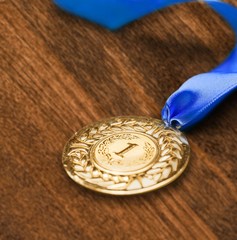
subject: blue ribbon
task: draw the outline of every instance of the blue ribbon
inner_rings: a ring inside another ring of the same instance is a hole
[[[167,124],[175,127],[179,127],[183,130],[188,129],[200,121],[231,93],[237,89],[237,41],[236,46],[227,59],[219,66],[213,70],[207,73],[197,75],[188,80],[175,92],[169,97],[162,111],[162,118]],[[57,5],[63,9],[69,12],[95,22],[112,30],[117,29],[130,22],[162,8],[175,4],[195,1],[193,0],[53,0]],[[205,2],[214,10],[221,15],[234,30],[236,38],[237,40],[237,8],[231,5],[218,0],[205,0]]]

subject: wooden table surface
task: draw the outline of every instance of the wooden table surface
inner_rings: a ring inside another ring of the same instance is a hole
[[[194,75],[212,69],[226,57],[235,42],[233,32],[212,10],[199,3],[194,3],[172,7],[150,15],[113,33],[93,24],[65,13],[57,8],[50,0],[19,1],[3,0],[0,4],[0,65],[1,69],[0,90],[0,126],[1,130],[0,149],[1,162],[0,179],[1,194],[0,201],[0,239],[20,240],[51,239],[64,240],[83,239],[189,239],[237,239],[237,207],[236,168],[237,152],[236,130],[237,114],[236,106],[237,95],[233,94],[210,116],[187,134],[192,150],[190,164],[184,175],[174,183],[162,189],[142,195],[126,197],[116,197],[99,194],[83,188],[73,182],[66,174],[61,163],[61,155],[64,144],[72,134],[83,126],[99,119],[119,115],[141,115],[160,118],[160,112],[168,96],[178,88],[185,80]],[[237,6],[236,0],[230,1]]]

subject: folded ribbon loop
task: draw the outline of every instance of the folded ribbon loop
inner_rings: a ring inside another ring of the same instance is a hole
[[[170,97],[167,101],[162,111],[162,117],[165,122],[174,127],[179,126],[183,130],[193,126],[201,120],[221,102],[227,96],[237,89],[237,73],[218,73],[212,72],[198,75],[193,77],[187,81],[174,93]]]
[[[192,126],[201,120],[227,96],[237,89],[237,42],[236,46],[228,58],[219,66],[210,72],[195,76],[188,80],[174,93],[169,97],[162,111],[162,118],[168,125],[181,127],[182,131]],[[119,28],[130,22],[162,8],[167,7],[171,5],[181,3],[192,2],[195,0],[54,0],[55,3],[62,8],[67,11],[102,25],[112,30]],[[237,8],[220,0],[202,0],[206,3],[226,20],[233,29],[237,39]]]
[[[188,129],[200,121],[205,117],[220,103],[229,95],[234,91],[237,90],[237,43],[235,48],[227,59],[219,66],[210,72],[208,73],[197,75],[188,80],[175,92],[169,97],[162,111],[162,118],[168,124],[175,127],[178,126],[183,130]],[[235,32],[237,38],[237,8],[226,3],[214,1],[207,1],[210,6],[221,15],[228,22]]]

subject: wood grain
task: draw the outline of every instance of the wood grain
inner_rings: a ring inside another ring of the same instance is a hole
[[[210,116],[198,126],[187,133],[192,149],[191,161],[187,171],[178,181],[160,190],[143,195],[128,197],[112,197],[92,192],[77,185],[67,177],[61,163],[61,154],[64,144],[73,133],[85,125],[99,119],[119,115],[142,115],[160,118],[161,109],[169,95],[174,91],[187,79],[196,74],[210,70],[223,60],[234,45],[234,35],[228,26],[210,9],[199,3],[195,3],[172,7],[150,15],[114,33],[108,31],[81,19],[69,15],[56,8],[50,0],[18,1],[9,0],[0,2],[0,64],[1,68],[0,91],[0,126],[1,130],[0,147],[1,164],[0,177],[1,194],[0,201],[0,239],[28,239],[68,239],[142,239],[146,240],[161,239],[237,239],[237,207],[236,168],[237,152],[236,130],[237,114],[236,108],[237,94],[232,95]],[[237,6],[236,0],[230,1]]]

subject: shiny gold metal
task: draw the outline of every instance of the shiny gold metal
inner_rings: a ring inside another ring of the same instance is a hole
[[[180,176],[188,164],[190,150],[187,140],[180,131],[172,128],[166,127],[162,121],[156,119],[143,117],[116,117],[92,124],[75,133],[66,145],[63,154],[63,164],[66,171],[71,178],[76,182],[88,188],[99,192],[116,195],[128,195],[142,193],[160,188],[170,183]]]

